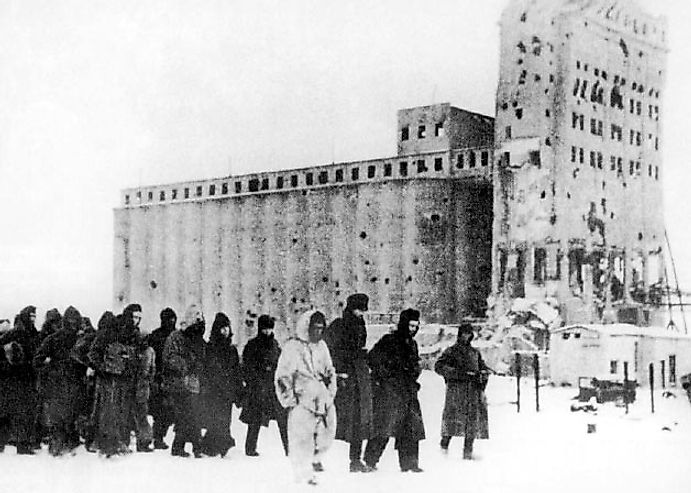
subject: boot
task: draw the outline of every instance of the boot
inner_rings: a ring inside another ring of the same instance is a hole
[[[166,450],[170,447],[161,439],[159,440],[154,440],[153,445],[154,443],[154,449],[159,450]]]

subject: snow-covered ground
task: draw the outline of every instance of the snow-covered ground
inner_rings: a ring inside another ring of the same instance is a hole
[[[597,415],[569,411],[576,389],[541,387],[541,412],[535,413],[534,394],[527,380],[523,385],[521,414],[516,414],[514,381],[505,377],[492,377],[488,390],[491,440],[476,442],[476,461],[461,460],[462,439],[453,440],[447,456],[439,450],[439,428],[445,387],[441,378],[426,370],[421,378],[421,400],[428,438],[421,443],[420,463],[425,473],[400,473],[392,440],[385,452],[377,472],[370,474],[349,474],[347,444],[336,441],[323,464],[327,470],[319,475],[319,486],[294,485],[288,460],[283,455],[275,423],[259,435],[259,458],[245,457],[242,448],[246,427],[240,423],[233,423],[233,433],[239,444],[225,458],[185,459],[171,457],[168,450],[107,460],[80,449],[76,456],[54,459],[44,450],[34,457],[16,456],[11,446],[0,457],[0,493],[14,493],[48,491],[56,493],[193,492],[269,492],[314,491],[359,493],[376,492],[406,493],[442,490],[446,492],[498,493],[635,492],[685,493],[691,492],[691,406],[682,390],[675,391],[677,398],[662,398],[660,391],[656,391],[656,413],[651,415],[648,392],[639,390],[638,400],[626,416],[623,409],[610,404],[601,405]],[[596,424],[596,433],[587,434],[588,423]]]

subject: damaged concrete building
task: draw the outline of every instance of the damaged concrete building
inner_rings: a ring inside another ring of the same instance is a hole
[[[666,22],[646,14],[632,1],[576,0],[515,0],[504,10],[501,21],[501,67],[496,101],[493,254],[493,309],[501,314],[515,298],[555,300],[566,323],[624,319],[636,323],[648,322],[639,309],[643,303],[658,303],[665,280],[663,250],[665,239],[663,212],[661,141],[662,99],[666,73]]]
[[[330,319],[340,315],[346,295],[363,291],[370,296],[370,312],[391,316],[410,306],[419,307],[429,322],[452,322],[465,315],[483,315],[490,290],[491,266],[493,119],[444,104],[401,110],[398,114],[398,153],[391,158],[354,162],[125,190],[121,194],[121,207],[115,210],[114,292],[116,307],[135,300],[147,307],[145,326],[155,325],[158,311],[167,305],[182,311],[188,303],[197,302],[209,318],[215,311],[226,311],[236,328],[258,313],[271,313],[283,324],[293,324],[298,313],[311,306],[320,307]]]
[[[511,0],[502,15],[500,69],[495,119],[443,104],[400,110],[398,116],[398,148],[395,157],[123,190],[115,216],[114,295],[116,307],[135,300],[147,307],[145,325],[154,326],[157,312],[166,305],[182,311],[192,301],[200,304],[208,317],[217,310],[228,313],[235,328],[257,313],[271,313],[283,323],[292,325],[298,312],[312,305],[325,310],[329,319],[339,315],[346,295],[358,291],[370,294],[370,312],[393,315],[409,305],[419,308],[428,322],[455,323],[463,316],[499,316],[511,309],[514,299],[551,300],[565,322],[590,322],[640,312],[641,302],[655,301],[664,278],[661,139],[662,92],[664,87],[666,47],[664,20],[646,15],[631,1],[571,0]]]

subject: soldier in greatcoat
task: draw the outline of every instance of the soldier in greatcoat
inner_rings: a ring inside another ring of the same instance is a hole
[[[261,426],[268,427],[270,420],[276,420],[278,425],[285,454],[288,455],[287,411],[280,404],[276,395],[274,384],[274,378],[277,365],[281,352],[278,342],[274,338],[274,320],[268,315],[261,315],[258,320],[258,333],[256,337],[248,341],[243,351],[242,358],[242,370],[245,387],[245,398],[240,420],[248,425],[247,435],[245,445],[245,455],[250,456],[258,456],[257,443],[259,433]]]
[[[49,435],[49,450],[52,455],[58,456],[71,451],[79,445],[79,435],[76,427],[78,418],[85,396],[85,386],[86,366],[75,358],[74,349],[79,337],[81,326],[81,314],[71,305],[65,311],[61,329],[45,338],[34,356],[34,366],[42,371],[43,403],[43,414]]]
[[[136,379],[139,368],[138,352],[141,346],[141,336],[139,330],[139,324],[141,320],[141,306],[137,304],[129,304],[120,317],[112,318],[112,313],[107,312],[102,316],[108,318],[108,326],[97,333],[88,355],[89,361],[97,376],[93,421],[95,432],[95,445],[99,452],[107,457],[129,453],[130,432],[134,427],[133,422],[135,399]]]
[[[446,385],[445,403],[442,418],[441,437],[441,446],[443,450],[447,450],[452,436],[464,436],[464,459],[472,459],[473,443],[476,438],[485,439],[489,438],[487,405],[484,390],[488,381],[488,376],[491,372],[484,362],[479,351],[470,345],[474,335],[473,327],[469,324],[462,324],[459,329],[456,343],[444,351],[435,364],[435,371],[444,378]]]
[[[186,443],[191,443],[193,451],[195,457],[201,457],[200,441],[201,437],[201,425],[200,421],[201,405],[201,380],[204,370],[206,345],[203,336],[206,328],[204,316],[198,306],[193,304],[186,311],[179,330],[172,333],[165,342],[163,354],[163,387],[173,405],[175,429],[175,436],[171,449],[172,456],[189,457],[189,453],[184,450]]]
[[[420,311],[406,308],[401,314],[395,331],[382,337],[368,354],[368,362],[372,371],[374,416],[373,435],[368,441],[364,456],[365,463],[371,468],[375,468],[390,438],[394,437],[396,441],[395,446],[398,451],[399,465],[402,472],[422,472],[418,461],[419,441],[425,438],[425,432],[421,409],[417,394],[420,386],[417,380],[421,373],[420,359],[417,344],[414,337],[419,328]]]
[[[338,417],[336,438],[350,443],[349,454],[351,472],[369,472],[370,468],[361,460],[363,441],[371,436],[372,424],[372,395],[369,370],[366,359],[367,352],[365,348],[367,337],[366,325],[363,317],[368,308],[368,298],[365,294],[357,293],[348,297],[342,317],[333,321],[324,334],[324,339],[329,349],[338,377],[338,390],[335,401]]]

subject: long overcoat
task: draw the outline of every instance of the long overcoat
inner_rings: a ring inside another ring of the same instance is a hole
[[[370,372],[367,362],[367,352],[365,348],[367,333],[364,321],[346,310],[341,318],[334,320],[324,333],[324,339],[329,349],[337,374],[341,376],[338,381],[338,390],[336,394],[335,403],[338,418],[337,422],[336,439],[348,442],[355,439],[366,439],[371,436],[373,415],[372,406],[372,394]]]
[[[43,393],[43,414],[47,426],[52,429],[59,427],[67,429],[73,427],[78,415],[82,408],[86,390],[85,380],[87,367],[75,358],[75,346],[80,337],[78,332],[82,317],[76,309],[69,307],[65,313],[65,326],[44,339],[37,351],[34,358],[34,365],[37,369],[41,369]]]
[[[97,375],[93,418],[96,446],[107,455],[124,451],[129,444],[130,432],[133,427],[133,421],[136,392],[136,380],[139,364],[138,354],[142,344],[139,332],[135,326],[122,322],[113,322],[110,326],[98,331],[88,355],[89,360]]]
[[[398,331],[385,335],[377,342],[368,355],[368,363],[372,371],[374,419],[373,424],[373,437],[393,437],[417,441],[425,439],[425,432],[421,409],[417,394],[420,387],[417,380],[421,372],[420,361],[417,344],[408,334]]]
[[[242,354],[242,372],[245,385],[245,395],[240,420],[247,424],[260,424],[267,427],[270,420],[280,419],[287,415],[287,411],[281,406],[276,395],[274,383],[274,378],[281,351],[280,347],[273,337],[267,337],[261,334],[247,342]]]
[[[485,364],[479,352],[469,344],[465,344],[459,341],[444,351],[435,364],[434,370],[445,379],[446,385],[445,403],[442,417],[441,436],[466,436],[473,438],[485,439],[489,438],[487,405],[484,390],[487,381],[483,374],[488,368]]]

